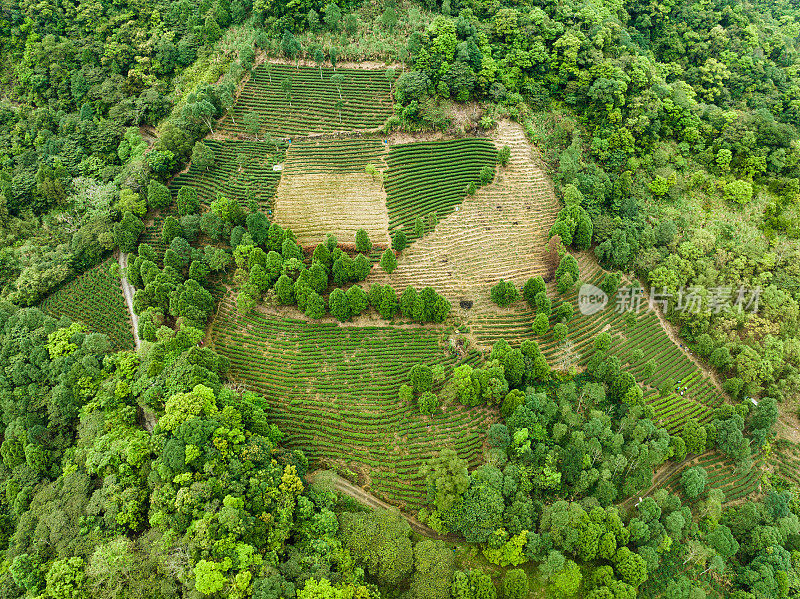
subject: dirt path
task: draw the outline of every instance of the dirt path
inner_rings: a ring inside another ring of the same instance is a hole
[[[670,463],[657,472],[653,479],[653,484],[645,491],[629,498],[617,504],[621,507],[629,509],[633,507],[637,499],[645,498],[651,494],[663,484],[663,482],[684,468],[696,462],[701,458],[712,452],[706,452],[691,456],[676,464]]]
[[[329,470],[316,471],[308,475],[309,480],[315,482],[318,476],[323,473],[331,479],[334,490],[351,497],[360,503],[375,510],[382,509],[388,509],[395,507],[373,496],[360,487],[350,482]],[[412,517],[402,513],[401,514],[407,521],[413,530],[419,534],[428,538],[442,540],[461,540],[458,536],[453,534],[445,535],[441,535]]]
[[[670,339],[698,368],[705,376],[709,378],[723,397],[729,399],[728,395],[723,389],[721,379],[719,373],[714,369],[709,367],[695,357],[693,353],[684,344],[685,342],[678,336],[677,327],[666,318],[658,307],[654,307],[653,310],[657,317],[663,329]]]
[[[120,251],[116,250],[118,262],[120,267],[120,277],[124,296],[131,320],[135,345],[137,351],[140,346],[140,340],[138,334],[139,323],[138,322],[138,316],[134,313],[133,306],[133,298],[135,290],[128,280],[125,274],[127,265],[127,254]]]

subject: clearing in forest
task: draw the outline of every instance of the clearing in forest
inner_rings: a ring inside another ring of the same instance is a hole
[[[377,268],[366,282],[391,283],[399,292],[409,284],[418,288],[430,285],[457,305],[460,300],[470,300],[490,311],[497,309],[489,300],[489,288],[502,278],[521,285],[531,276],[545,273],[545,255],[547,251],[547,235],[559,208],[552,186],[541,165],[535,158],[521,126],[509,121],[501,121],[490,139],[498,150],[507,145],[511,152],[508,166],[499,169],[494,181],[463,200],[458,211],[453,211],[436,225],[435,229],[411,245],[399,259],[398,269],[388,276]]]
[[[112,345],[112,350],[134,350],[134,342],[130,318],[123,294],[120,279],[111,273],[110,268],[113,261],[109,260],[79,275],[47,296],[38,306],[42,311],[54,317],[68,316],[72,321],[81,322],[87,326],[89,332],[103,333],[107,335]]]
[[[335,234],[341,243],[353,243],[357,229],[363,228],[369,233],[372,244],[389,245],[386,197],[379,175],[366,174],[365,167],[372,163],[378,170],[382,165],[383,141],[378,139],[355,139],[321,140],[311,139],[291,144],[286,156],[281,179],[275,198],[274,220],[282,226],[292,229],[301,245],[310,246],[322,242],[328,233]]]
[[[282,162],[284,158],[286,145],[282,142],[226,141],[203,140],[205,144],[214,152],[214,165],[207,169],[191,164],[187,171],[176,176],[170,184],[170,191],[175,198],[181,187],[187,185],[195,188],[200,201],[207,204],[214,200],[220,194],[231,199],[235,199],[245,207],[249,198],[254,199],[262,210],[269,211],[281,175],[280,171],[273,170],[273,166]]]
[[[290,135],[371,129],[381,127],[392,113],[391,86],[394,76],[388,76],[386,70],[300,67],[266,62],[258,66],[250,79],[245,85],[236,103],[220,126],[220,133],[228,135],[253,134],[253,127],[257,128],[259,134]]]
[[[497,149],[489,139],[465,138],[447,141],[420,142],[392,146],[387,157],[388,168],[386,172],[387,207],[389,214],[389,226],[393,228],[404,228],[410,240],[414,238],[413,232],[415,219],[420,216],[424,219],[434,212],[439,219],[446,217],[465,199],[467,185],[472,182],[479,186],[481,169],[488,166],[494,169],[496,163]]]
[[[360,327],[287,319],[256,312],[244,317],[238,315],[231,295],[222,304],[210,331],[214,349],[231,360],[229,379],[266,397],[270,418],[285,434],[284,446],[303,450],[316,466],[332,466],[361,474],[373,493],[399,506],[417,510],[424,501],[425,484],[418,474],[419,467],[442,448],[453,448],[474,467],[482,462],[483,437],[488,425],[496,419],[496,412],[484,407],[468,408],[443,400],[442,413],[423,417],[416,406],[398,401],[399,386],[407,382],[409,369],[418,362],[445,364],[447,374],[459,359],[447,353],[441,343],[445,331],[423,327],[378,326]],[[480,356],[472,353],[464,361],[474,364]]]

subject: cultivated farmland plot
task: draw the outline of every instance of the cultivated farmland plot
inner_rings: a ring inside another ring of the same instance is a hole
[[[78,276],[49,295],[39,304],[39,308],[44,312],[54,317],[68,316],[71,320],[85,324],[90,332],[103,333],[107,335],[114,350],[134,350],[134,342],[130,319],[122,291],[120,280],[110,272],[111,261],[106,261]]]
[[[230,378],[263,395],[270,405],[269,416],[286,435],[285,442],[288,447],[301,449],[319,465],[345,465],[352,470],[369,470],[372,492],[398,505],[418,509],[424,500],[424,482],[416,473],[423,462],[443,448],[452,447],[474,467],[481,462],[483,438],[486,428],[497,416],[484,407],[468,409],[454,404],[444,404],[444,412],[431,417],[419,415],[416,405],[400,404],[397,396],[400,385],[406,382],[409,369],[418,362],[444,363],[448,371],[458,362],[440,346],[444,331],[429,328],[384,326],[359,327],[285,319],[258,313],[243,317],[237,316],[234,299],[229,296],[223,303],[211,329],[214,348],[231,360]],[[478,359],[475,353],[468,360]]]
[[[170,190],[174,199],[182,186],[187,185],[195,188],[200,201],[207,204],[214,200],[220,194],[231,199],[235,199],[245,207],[249,191],[264,212],[271,209],[272,201],[281,175],[280,171],[273,170],[273,166],[282,162],[284,158],[286,144],[279,142],[275,144],[266,142],[244,141],[221,141],[207,140],[203,142],[210,147],[215,156],[215,163],[210,169],[200,168],[192,164],[187,171],[175,177],[170,184]]]
[[[559,296],[552,287],[547,292],[553,300],[553,313],[562,300],[573,303],[574,317],[568,322],[570,350],[573,365],[583,368],[592,356],[594,339],[603,331],[612,334],[611,353],[618,356],[627,370],[631,372],[644,387],[645,401],[654,407],[657,422],[671,433],[680,431],[688,418],[694,417],[706,422],[711,416],[712,410],[725,399],[714,385],[700,370],[671,340],[652,311],[646,311],[646,302],[633,326],[626,322],[625,314],[618,313],[613,297],[604,311],[591,315],[582,315],[578,309],[577,290],[565,296]],[[509,308],[501,311],[477,311],[471,314],[470,326],[476,340],[481,346],[488,347],[501,337],[516,346],[527,338],[537,340],[551,365],[565,367],[565,346],[552,340],[552,326],[557,320],[551,318],[551,330],[543,337],[538,337],[531,331],[534,315],[522,299]],[[605,274],[593,258],[583,253],[579,258],[581,280],[598,285]],[[687,388],[683,396],[672,392],[662,398],[658,390],[666,380],[682,381],[681,386]],[[645,363],[653,358],[658,366],[655,372],[649,379],[644,376]],[[643,350],[643,358],[639,362],[626,364],[631,353],[637,349]]]
[[[353,243],[357,229],[364,228],[369,234],[372,242],[386,247],[389,243],[386,197],[380,178],[366,173],[364,168],[370,163],[381,169],[383,165],[384,142],[379,139],[316,140],[312,138],[290,144],[275,199],[274,220],[283,226],[292,229],[301,245],[310,246],[322,242],[329,233],[335,234],[340,242]]]
[[[451,213],[465,198],[465,188],[471,182],[478,184],[481,169],[486,166],[495,168],[497,149],[489,139],[466,138],[440,142],[422,142],[392,146],[387,157],[388,169],[386,173],[387,207],[389,214],[389,225],[392,229],[403,228],[412,240],[415,217],[425,217],[434,212],[440,220]]]
[[[392,112],[390,81],[384,70],[321,68],[307,67],[296,68],[292,66],[265,63],[258,66],[250,80],[246,84],[230,114],[220,126],[220,133],[231,135],[246,134],[246,114],[253,111],[261,117],[261,134],[291,135],[372,129],[382,126]],[[330,77],[339,74],[344,77],[340,86]],[[342,104],[340,111],[336,106],[340,100]],[[290,80],[288,87],[283,81]]]
[[[682,471],[692,466],[702,466],[708,474],[707,485],[708,489],[721,489],[725,494],[725,502],[734,502],[759,491],[764,464],[760,455],[753,455],[753,467],[748,471],[736,468],[734,463],[722,454],[715,451],[699,458],[676,473],[664,482],[663,486],[676,493],[682,493],[682,488],[680,483]]]
[[[461,299],[474,300],[476,309],[482,304],[488,310],[497,310],[488,297],[488,289],[502,278],[513,281],[521,286],[528,277],[545,273],[546,237],[559,208],[551,185],[542,167],[534,157],[520,125],[504,120],[490,138],[497,149],[507,145],[512,150],[508,168],[499,169],[494,182],[479,189],[474,196],[466,197],[458,208],[438,223],[434,231],[417,240],[403,253],[396,271],[390,276],[375,268],[367,282],[390,282],[397,290],[409,285],[417,287],[432,286],[456,305]]]

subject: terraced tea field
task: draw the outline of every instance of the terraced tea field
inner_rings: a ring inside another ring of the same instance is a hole
[[[419,415],[416,406],[400,404],[397,397],[399,386],[406,382],[409,369],[418,362],[444,363],[448,371],[457,363],[455,358],[447,355],[441,343],[445,331],[417,327],[381,326],[359,327],[286,319],[255,313],[245,317],[238,317],[232,297],[223,301],[210,333],[214,349],[231,360],[230,379],[263,395],[270,405],[269,418],[286,434],[285,446],[303,450],[316,465],[339,465],[368,474],[368,485],[372,492],[396,505],[418,510],[424,499],[424,481],[416,474],[421,464],[441,448],[452,447],[474,467],[481,463],[484,433],[489,424],[497,418],[497,413],[482,407],[467,409],[458,404],[444,404],[443,412],[432,417]],[[475,362],[479,357],[474,353],[467,361]]]
[[[235,105],[220,126],[219,132],[226,135],[246,134],[246,114],[252,112],[261,116],[261,134],[290,135],[375,129],[383,125],[393,110],[389,79],[385,70],[329,68],[318,68],[265,63],[258,66],[250,79],[245,85]],[[330,78],[336,74],[344,78],[339,86]],[[336,106],[339,101],[343,104],[340,111]],[[285,80],[290,82],[286,88]]]
[[[714,451],[700,456],[685,467],[700,466],[706,470],[708,476],[707,489],[721,489],[725,494],[725,502],[732,502],[737,501],[759,491],[761,482],[763,461],[759,456],[753,455],[754,466],[749,471],[737,470],[733,462],[718,452]],[[676,493],[683,493],[680,481],[684,469],[680,470],[664,481],[663,486]]]
[[[282,142],[275,144],[264,142],[242,141],[221,141],[207,140],[203,142],[214,151],[215,163],[210,169],[199,168],[192,163],[187,172],[177,175],[170,184],[170,190],[174,199],[182,186],[188,185],[196,189],[199,200],[203,203],[208,204],[221,194],[231,199],[235,199],[245,207],[249,189],[263,211],[271,210],[273,197],[277,188],[281,175],[280,171],[274,171],[273,166],[282,162],[284,158],[286,145]]]
[[[480,185],[479,173],[484,166],[495,168],[497,149],[489,139],[466,138],[447,141],[422,142],[392,146],[387,157],[386,186],[390,228],[404,228],[410,240],[414,239],[413,230],[415,219],[435,213],[440,220],[450,214],[466,197],[465,189],[470,182]]]
[[[370,138],[318,140],[311,138],[290,144],[276,196],[274,220],[283,226],[291,228],[302,245],[311,246],[320,243],[330,233],[335,234],[340,242],[353,243],[356,231],[360,228],[366,229],[373,244],[389,245],[386,197],[380,178],[365,173],[365,166],[372,164],[379,168],[383,166],[384,142],[380,139]]]
[[[110,273],[110,266],[113,262],[108,260],[78,276],[49,295],[39,304],[39,308],[44,312],[54,317],[68,316],[72,320],[84,323],[90,332],[103,333],[108,336],[114,350],[134,350],[134,341],[129,314],[126,306],[119,278]]]
[[[593,315],[582,315],[578,309],[576,290],[563,297],[558,296],[552,288],[547,292],[553,300],[554,308],[563,300],[573,303],[574,315],[568,324],[569,330],[568,339],[571,343],[572,363],[580,367],[585,366],[592,354],[594,340],[604,330],[612,335],[611,353],[615,354],[644,387],[646,401],[654,407],[657,421],[671,432],[680,431],[687,418],[696,417],[702,421],[710,419],[712,409],[723,401],[724,397],[713,383],[681,349],[668,337],[655,313],[646,309],[646,301],[633,326],[628,323],[624,313],[618,313],[615,298],[611,298],[605,310]],[[551,330],[544,338],[537,338],[531,331],[534,314],[521,299],[509,309],[477,312],[470,315],[471,330],[480,345],[487,347],[502,337],[515,346],[525,339],[537,339],[550,364],[557,366],[568,362],[563,345],[552,340],[552,329],[555,319],[551,319]],[[579,259],[581,280],[598,285],[605,273],[591,257],[582,254]],[[688,387],[683,396],[673,392],[662,398],[657,391],[666,380],[682,381],[681,385]],[[644,378],[645,363],[653,358],[658,367],[652,377]],[[638,362],[630,363],[632,351],[642,350],[643,358]]]
[[[789,484],[800,485],[800,446],[784,438],[779,438],[773,445],[772,457],[771,461],[775,474]]]
[[[457,305],[459,300],[471,300],[489,310],[496,308],[488,298],[489,288],[502,278],[522,285],[528,277],[546,272],[544,257],[547,249],[547,235],[559,208],[551,184],[542,167],[536,160],[520,125],[507,121],[502,121],[491,139],[497,149],[509,145],[511,156],[507,167],[500,170],[493,183],[479,189],[475,195],[464,199],[459,210],[451,213],[437,224],[435,230],[413,244],[403,253],[396,271],[387,277],[380,269],[375,269],[367,282],[390,282],[397,290],[409,285],[417,287],[431,286]]]

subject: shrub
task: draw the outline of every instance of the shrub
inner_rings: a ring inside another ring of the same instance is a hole
[[[399,308],[399,302],[396,293],[392,287],[388,285],[386,285],[383,292],[379,310],[380,315],[387,320],[393,319]]]
[[[601,352],[605,352],[610,348],[612,340],[611,335],[607,332],[602,332],[595,338],[594,345],[595,351]]]
[[[415,237],[422,237],[425,231],[424,224],[422,218],[418,216],[415,220],[414,224],[413,233]]]
[[[351,316],[357,316],[366,310],[369,302],[367,294],[364,291],[359,285],[354,285],[348,289],[346,293],[350,310]]]
[[[705,490],[708,477],[705,469],[701,466],[697,466],[686,469],[681,476],[681,484],[686,495],[690,500],[697,499]]]
[[[553,328],[553,339],[558,342],[564,341],[567,337],[568,333],[568,326],[562,323],[556,323]]]
[[[566,272],[558,279],[557,284],[557,292],[563,296],[575,288],[575,282],[571,273]]]
[[[173,216],[168,216],[164,221],[162,228],[162,232],[161,239],[163,244],[170,244],[174,238],[183,236],[183,230],[178,221]]]
[[[600,284],[600,288],[610,297],[614,297],[617,293],[621,280],[621,273],[607,273]]]
[[[381,284],[377,283],[373,283],[370,288],[368,294],[369,303],[374,309],[379,310],[384,294],[384,288]]]
[[[416,302],[418,295],[416,291],[413,287],[409,286],[403,291],[399,300],[399,308],[405,318],[412,318],[413,308]]]
[[[574,308],[571,303],[564,301],[557,307],[556,312],[556,318],[561,322],[567,323],[572,317],[574,313]]]
[[[741,205],[748,203],[752,199],[753,193],[752,183],[746,180],[736,179],[726,184],[724,190],[725,198],[736,202]]]
[[[402,229],[395,232],[392,237],[392,249],[401,252],[407,247],[407,237],[405,232]]]
[[[372,248],[372,244],[370,240],[367,232],[363,229],[359,229],[356,233],[355,239],[356,243],[356,250],[361,253],[368,254]]]
[[[549,317],[551,313],[551,301],[547,296],[545,291],[542,291],[537,294],[535,299],[536,307],[537,314],[541,314],[547,317]]]
[[[515,285],[511,282],[507,282],[501,279],[498,283],[491,288],[490,295],[492,300],[498,305],[502,307],[505,307],[516,301],[519,295]]]
[[[317,319],[324,317],[326,311],[325,302],[323,298],[319,294],[312,290],[307,294],[306,301],[306,308],[305,313],[308,318]]]
[[[420,414],[427,415],[433,415],[439,406],[439,401],[437,396],[432,391],[427,391],[422,393],[418,400],[419,410]]]
[[[707,356],[713,351],[714,347],[714,343],[712,338],[708,333],[704,333],[697,337],[697,352],[703,356]]]
[[[532,329],[534,333],[540,336],[546,334],[549,328],[549,320],[547,315],[543,313],[538,313],[533,322]]]
[[[527,575],[523,569],[513,569],[506,572],[502,582],[502,595],[503,599],[526,599],[529,595],[529,584]]]
[[[506,144],[498,153],[498,161],[500,165],[504,167],[508,164],[510,157],[510,148]]]
[[[481,185],[486,185],[492,181],[494,177],[494,169],[488,165],[481,168],[479,177],[480,179]]]
[[[279,302],[285,305],[289,305],[294,303],[294,283],[292,279],[284,273],[278,279],[275,285],[275,292]]]
[[[425,364],[419,363],[412,367],[409,373],[409,378],[413,388],[416,393],[423,393],[432,389],[433,379],[431,368]]]
[[[546,292],[546,286],[541,276],[528,278],[523,287],[523,296],[528,304],[533,310],[536,306],[536,296],[541,292]]]
[[[411,386],[404,384],[399,388],[398,398],[400,402],[406,404],[410,404],[413,400],[413,390]]]
[[[167,207],[171,202],[171,196],[168,188],[160,182],[152,180],[148,183],[147,190],[147,203],[149,208],[156,209]]]
[[[383,253],[381,257],[380,264],[383,269],[387,274],[391,274],[397,267],[397,260],[394,253],[392,249],[387,248]]]
[[[345,292],[337,288],[332,291],[329,297],[329,311],[335,318],[341,322],[344,322],[349,320],[351,316],[351,309]]]

